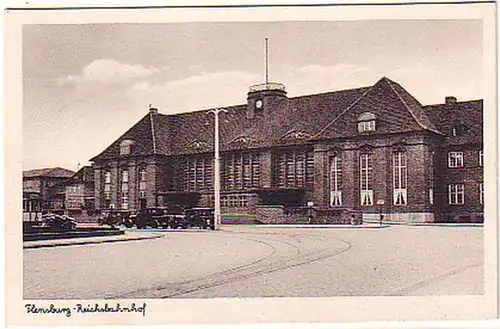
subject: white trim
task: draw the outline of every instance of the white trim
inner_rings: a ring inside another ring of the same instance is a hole
[[[451,205],[463,205],[465,202],[465,195],[464,184],[449,184],[448,187],[448,203]]]
[[[451,168],[456,168],[463,167],[464,165],[464,158],[463,151],[451,151],[449,152],[448,153],[448,167]],[[452,160],[454,161],[452,164]]]

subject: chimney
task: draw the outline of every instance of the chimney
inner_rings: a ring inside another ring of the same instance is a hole
[[[150,114],[158,114],[158,109],[156,108],[150,107],[149,110]]]
[[[448,105],[456,104],[457,102],[457,98],[453,96],[449,96],[445,97],[445,104]]]

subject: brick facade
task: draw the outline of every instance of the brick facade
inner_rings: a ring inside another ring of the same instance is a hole
[[[250,89],[247,104],[228,108],[227,120],[221,120],[221,165],[223,212],[252,213],[258,205],[305,206],[309,201],[319,208],[337,207],[359,212],[367,219],[377,219],[381,213],[389,220],[410,221],[463,220],[463,214],[470,214],[469,221],[482,220],[483,206],[480,202],[480,185],[483,181],[482,168],[479,164],[479,152],[482,148],[482,101],[460,102],[423,106],[398,84],[385,77],[371,87],[287,99],[284,87],[269,85],[264,90]],[[139,209],[139,171],[145,168],[147,180],[146,207],[154,207],[187,201],[202,206],[213,206],[213,121],[207,123],[207,111],[175,115],[162,115],[153,110],[123,136],[94,159],[95,202],[96,208],[103,208],[104,169],[111,173],[111,202],[120,206],[120,170],[126,167],[129,172],[129,209]],[[340,162],[336,175],[341,178],[341,205],[331,205],[331,173],[330,162],[336,156]],[[449,205],[449,184],[464,184],[464,203],[457,205]],[[448,169],[448,154],[451,150],[463,152],[463,166]],[[133,153],[120,155],[119,144],[124,140],[134,141]],[[370,183],[365,188],[371,199],[371,204],[362,205],[361,176]],[[368,164],[361,165],[360,156],[367,153]],[[454,124],[464,126],[457,134]],[[363,120],[374,120],[365,124]]]

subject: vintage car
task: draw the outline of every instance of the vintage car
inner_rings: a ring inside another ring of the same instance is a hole
[[[133,221],[139,230],[140,229],[148,227],[153,228],[169,228],[177,228],[181,225],[184,215],[177,213],[172,210],[168,208],[147,208],[149,209],[144,209],[138,212]]]
[[[215,231],[215,223],[214,208],[191,208],[184,211],[185,216],[181,226],[183,228],[194,227],[198,227],[204,229],[209,228]]]
[[[72,230],[76,228],[76,223],[73,218],[65,215],[60,215],[52,213],[47,213],[42,215],[40,226],[49,228],[53,230]]]
[[[135,215],[133,212],[114,209],[107,209],[109,210],[104,210],[98,220],[98,225],[107,225],[111,227],[119,226],[123,225],[128,228],[131,228],[133,225],[133,219]]]

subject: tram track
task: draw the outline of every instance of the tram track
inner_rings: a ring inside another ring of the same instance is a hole
[[[264,245],[272,250],[269,253],[253,261],[209,274],[199,278],[165,283],[153,288],[137,290],[120,296],[115,296],[111,298],[136,298],[140,297],[157,298],[178,298],[207,289],[279,271],[308,264],[338,255],[350,249],[351,245],[348,241],[331,237],[327,238],[312,234],[296,234],[261,232],[257,233],[237,232],[237,238]],[[234,238],[236,232],[231,232],[231,237]]]

